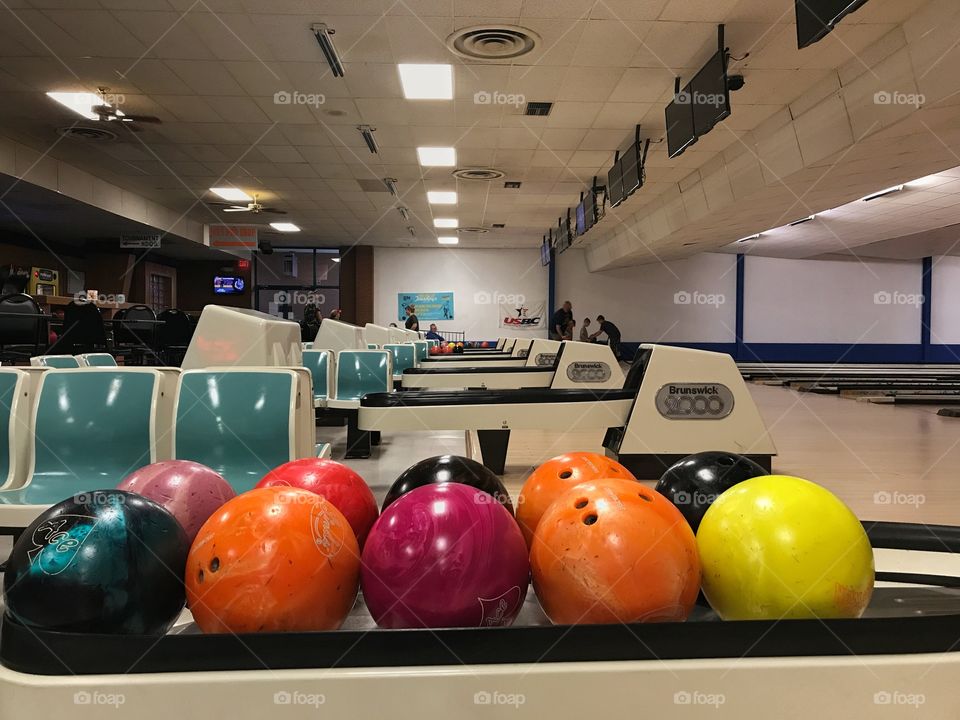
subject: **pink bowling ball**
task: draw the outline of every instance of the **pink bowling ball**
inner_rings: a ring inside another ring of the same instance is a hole
[[[154,501],[169,510],[183,527],[191,543],[206,520],[225,503],[236,496],[234,489],[219,473],[202,464],[185,460],[170,460],[155,463],[142,467],[129,475],[118,485],[117,489],[132,492]]]

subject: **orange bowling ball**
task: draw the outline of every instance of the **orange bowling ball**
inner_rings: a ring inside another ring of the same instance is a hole
[[[186,584],[188,605],[199,628],[206,633],[232,633],[334,630],[340,627],[354,604],[359,585],[360,557],[358,543],[346,518],[326,499],[307,490],[280,486],[249,490],[226,503],[203,524],[187,557]]]
[[[542,515],[556,498],[574,486],[584,482],[607,478],[636,479],[627,469],[617,462],[603,455],[590,452],[573,452],[556,457],[540,465],[527,479],[519,496],[516,517],[528,546],[530,547],[535,529]]]
[[[544,514],[536,530],[531,551],[531,561],[534,589],[547,616],[556,624],[663,622],[683,621],[690,615],[700,588],[701,568],[694,534],[680,512],[664,497],[636,482],[618,479],[604,479],[579,485],[562,494]]]

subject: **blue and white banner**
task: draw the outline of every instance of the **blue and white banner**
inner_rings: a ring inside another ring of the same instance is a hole
[[[541,330],[546,327],[545,310],[546,302],[524,302],[526,303],[499,304],[500,327],[526,331]]]
[[[437,292],[435,293],[398,293],[398,320],[403,321],[407,317],[406,308],[412,307],[423,327],[423,321],[441,321],[454,319],[454,292]]]

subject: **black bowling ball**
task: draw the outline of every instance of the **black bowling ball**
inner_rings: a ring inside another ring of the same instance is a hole
[[[681,512],[695,533],[704,515],[716,498],[732,486],[749,479],[771,474],[761,466],[747,457],[728,452],[712,451],[691,455],[677,462],[664,473],[656,487],[656,491],[668,498]]]
[[[452,482],[464,484],[478,489],[491,495],[513,514],[513,508],[509,494],[499,477],[487,467],[469,458],[452,455],[442,455],[423,460],[410,467],[400,475],[390,488],[382,504],[381,512],[403,495],[416,488],[432,484]]]
[[[189,546],[187,535],[174,516],[159,504],[133,493],[112,490],[82,493],[47,509],[22,533],[9,556],[3,582],[8,613],[27,627],[66,632],[153,635],[166,633],[185,605],[183,578]]]

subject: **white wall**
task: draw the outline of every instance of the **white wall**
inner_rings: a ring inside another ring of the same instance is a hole
[[[577,333],[584,316],[594,320],[601,313],[620,328],[624,340],[630,342],[735,343],[736,287],[736,256],[724,254],[702,254],[686,260],[644,265],[595,273],[588,273],[584,250],[570,249],[558,257],[557,274],[557,305],[569,299],[574,307],[574,316],[578,324]]]
[[[511,300],[510,296],[522,296],[526,303],[547,302],[548,290],[547,268],[541,267],[539,249],[505,250],[499,249],[417,248],[376,248],[374,256],[375,298],[375,323],[383,325],[397,321],[397,295],[403,292],[454,292],[454,321],[436,321],[442,335],[444,330],[465,331],[467,339],[493,339],[508,333],[499,327],[499,305],[495,302],[498,297]],[[530,332],[530,337],[546,337],[545,330]],[[421,318],[421,329],[426,330],[430,323]]]
[[[935,345],[960,344],[960,257],[937,257],[933,259],[932,286],[933,305],[931,309],[931,335],[930,342]]]
[[[922,282],[922,263],[918,261],[797,260],[757,257],[747,257],[745,268],[744,313],[744,341],[748,343],[778,343],[801,344],[815,343],[916,344],[921,342]]]

